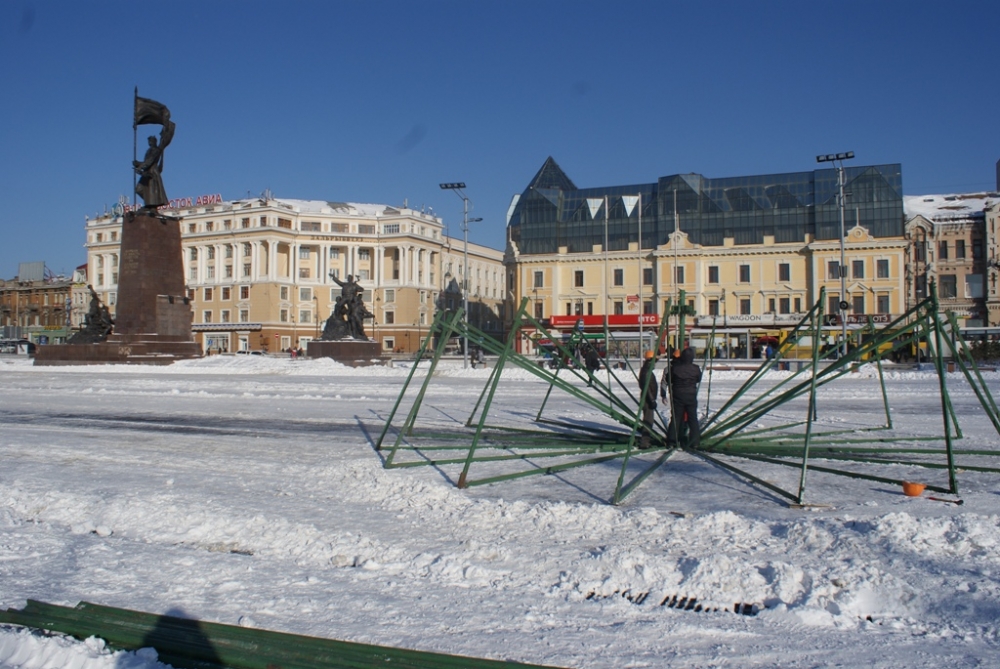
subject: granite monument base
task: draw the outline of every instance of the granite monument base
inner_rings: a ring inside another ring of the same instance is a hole
[[[390,358],[382,356],[378,342],[350,339],[329,341],[314,340],[307,343],[307,356],[311,358],[330,358],[342,364],[353,367],[359,367],[373,365],[386,365],[392,362]]]
[[[33,364],[37,366],[116,364],[143,364],[166,365],[182,359],[199,358],[202,354],[198,343],[157,335],[112,335],[105,342],[90,344],[70,345],[66,344],[54,345],[42,345],[37,348]]]
[[[34,365],[139,364],[169,364],[177,360],[201,357],[200,346],[193,340],[191,332],[192,313],[184,282],[180,227],[178,219],[141,210],[125,214],[122,231],[116,314],[113,333],[103,343],[50,345],[37,347]]]

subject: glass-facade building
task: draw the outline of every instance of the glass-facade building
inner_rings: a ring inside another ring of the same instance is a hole
[[[597,244],[611,251],[624,250],[637,239],[641,214],[642,248],[651,249],[669,242],[669,236],[676,228],[687,234],[691,243],[706,246],[723,246],[725,238],[733,238],[736,245],[763,244],[765,235],[774,237],[776,243],[805,241],[808,234],[814,240],[834,240],[840,237],[837,170],[831,168],[792,173],[712,179],[694,173],[660,177],[655,183],[578,189],[550,156],[513,206],[508,222],[511,240],[517,244],[520,255],[557,253],[562,246],[570,253],[590,253]],[[845,167],[845,228],[860,224],[876,238],[901,237],[904,233],[901,164]],[[640,196],[641,206],[628,213],[621,196]],[[592,215],[587,199],[607,199],[609,212],[601,208]]]

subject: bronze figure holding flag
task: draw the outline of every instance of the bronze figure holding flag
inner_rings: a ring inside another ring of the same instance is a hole
[[[148,138],[149,146],[142,161],[133,160],[134,171],[140,176],[134,190],[142,199],[144,204],[143,209],[155,212],[156,209],[167,204],[168,200],[162,180],[163,153],[173,138],[175,125],[170,119],[170,110],[164,105],[151,99],[139,97],[136,89],[134,112],[134,132],[139,125],[150,124],[162,124],[159,140],[153,135]]]

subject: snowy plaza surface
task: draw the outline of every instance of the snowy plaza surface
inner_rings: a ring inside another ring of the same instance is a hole
[[[622,465],[618,461],[465,489],[456,489],[457,466],[386,469],[373,446],[409,372],[405,365],[351,369],[328,361],[225,355],[161,367],[33,367],[28,360],[0,357],[0,608],[22,608],[28,598],[71,607],[79,601],[328,638],[471,656],[576,668],[677,667],[994,667],[1000,660],[1000,474],[959,471],[961,505],[903,496],[898,486],[810,471],[805,509],[689,454],[674,455],[619,506],[608,505]],[[98,638],[81,641],[0,625],[0,667],[162,668],[153,650],[111,651]],[[817,429],[864,429],[886,422],[880,386],[872,368],[866,367],[820,389]],[[941,435],[943,427],[937,375],[909,370],[886,373],[895,437]],[[438,369],[417,424],[461,431],[490,370],[462,370],[460,362]],[[504,373],[489,423],[531,428],[548,384],[522,370],[509,369]],[[1000,439],[960,374],[948,374],[949,389],[964,435],[956,448],[1000,450]],[[746,371],[719,371],[702,383],[701,405],[720,406],[749,377]],[[871,474],[947,486],[947,471],[894,464],[858,466]],[[569,421],[608,422],[591,407],[556,391],[544,414]],[[739,465],[786,489],[797,490],[799,470],[739,460]],[[765,418],[786,423],[805,418],[805,399],[796,399]],[[692,597],[715,611],[686,611],[659,605],[672,595]],[[754,616],[732,613],[734,603],[755,604]],[[994,396],[1000,396],[1000,376],[985,374]],[[639,604],[619,595],[649,593]],[[996,468],[1000,461],[982,457],[976,464]],[[774,384],[783,372],[773,372],[761,385]]]

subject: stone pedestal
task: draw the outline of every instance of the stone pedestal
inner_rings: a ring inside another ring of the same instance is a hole
[[[191,333],[192,310],[185,293],[180,229],[178,220],[139,212],[135,214],[126,214],[122,231],[116,314],[114,330],[106,342],[93,344],[40,346],[36,352],[35,365],[103,364],[107,363],[168,364],[178,359],[201,357],[201,352]]]
[[[378,342],[349,339],[329,341],[314,340],[307,343],[307,357],[316,358],[324,357],[333,359],[343,364],[353,367],[388,364],[390,359],[382,356]]]

